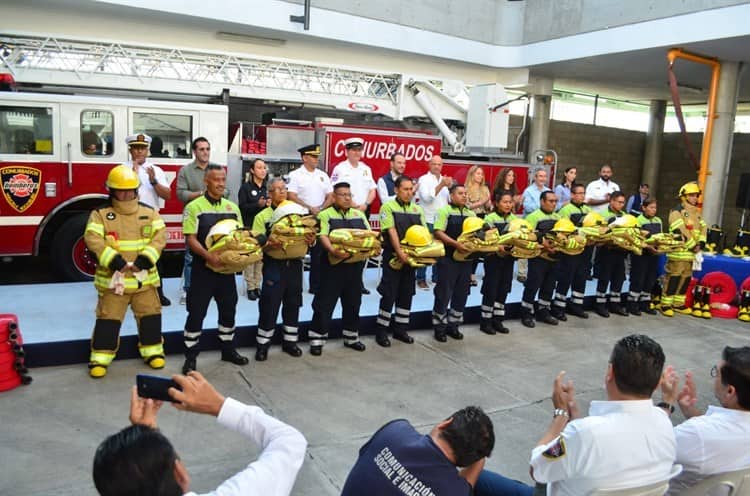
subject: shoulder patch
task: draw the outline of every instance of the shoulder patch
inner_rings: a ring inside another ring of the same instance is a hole
[[[566,455],[566,449],[563,437],[558,437],[554,444],[551,445],[548,449],[543,452],[543,456],[548,459],[552,459],[553,460],[561,458]]]

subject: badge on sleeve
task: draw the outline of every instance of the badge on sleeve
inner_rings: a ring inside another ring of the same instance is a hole
[[[564,440],[562,437],[558,437],[553,444],[549,446],[547,450],[542,453],[545,458],[554,460],[562,457],[566,455],[566,450]]]
[[[255,190],[252,190],[251,193],[252,196],[257,196],[258,194],[259,193]]]
[[[106,219],[111,221],[115,219],[116,218],[116,214],[115,213],[111,211],[106,214]]]

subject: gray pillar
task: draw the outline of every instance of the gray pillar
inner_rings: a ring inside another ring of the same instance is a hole
[[[650,187],[650,196],[655,198],[658,185],[658,181],[663,138],[663,134],[666,110],[666,100],[652,100],[650,104],[649,117],[649,124],[646,136],[646,145],[644,155],[641,179],[641,183],[647,183]]]
[[[533,116],[530,128],[530,133],[528,153],[529,153],[528,161],[533,163],[534,159],[532,155],[536,150],[544,150],[548,148],[549,127],[552,89],[553,85],[551,79],[545,78],[541,78],[535,81],[533,100]]]
[[[709,151],[709,173],[706,178],[705,190],[703,197],[703,207],[702,216],[708,225],[721,224],[731,156],[737,100],[738,96],[740,64],[736,62],[726,62],[722,61],[717,98],[712,140]]]

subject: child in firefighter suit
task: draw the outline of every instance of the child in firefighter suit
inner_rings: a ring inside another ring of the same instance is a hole
[[[705,244],[707,227],[701,216],[697,205],[701,190],[697,183],[689,182],[682,186],[679,191],[680,205],[670,211],[668,220],[669,224],[669,232],[681,235],[684,242],[684,249],[668,253],[665,268],[666,273],[662,296],[660,309],[663,315],[670,317],[674,316],[674,308],[683,313],[691,314],[691,310],[685,307],[685,295],[692,276],[693,264],[696,253],[700,251],[702,242]]]
[[[163,368],[165,364],[161,324],[161,308],[157,288],[160,284],[160,279],[155,265],[166,243],[166,226],[156,210],[138,202],[139,178],[132,168],[121,164],[111,170],[105,183],[110,192],[110,202],[91,212],[84,236],[86,245],[96,256],[98,261],[94,281],[99,296],[96,311],[96,321],[91,342],[89,369],[91,377],[104,377],[119,347],[119,331],[128,306],[132,308],[138,327],[139,351],[145,362],[154,369]]]

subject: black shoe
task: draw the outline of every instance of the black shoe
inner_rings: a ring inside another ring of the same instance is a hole
[[[353,343],[344,343],[344,346],[351,349],[355,351],[362,352],[366,350],[366,348],[365,344],[360,341],[357,341]]]
[[[586,319],[589,317],[588,313],[584,311],[583,306],[576,304],[574,305],[569,305],[566,310],[568,314],[581,318]]]
[[[492,322],[492,326],[494,330],[498,333],[503,334],[508,334],[510,331],[510,329],[504,326],[502,319],[499,317],[493,317]]]
[[[221,354],[221,360],[226,361],[232,363],[236,365],[245,365],[249,363],[249,359],[246,357],[239,354],[235,348],[228,348],[230,349],[223,350]]]
[[[257,299],[258,297],[257,293],[256,295],[256,290],[248,290],[247,292],[247,296],[248,300],[253,301]]]
[[[447,340],[447,336],[444,331],[438,332],[436,331],[434,334],[434,338],[439,342],[446,342]]]
[[[531,314],[525,314],[527,315],[522,315],[521,321],[523,326],[530,328],[534,328],[535,326],[535,320],[533,315]]]
[[[560,307],[552,307],[550,311],[551,316],[553,317],[559,321],[567,321],[567,317],[565,314],[565,310]]]
[[[255,296],[258,300],[259,299],[261,295],[260,291],[261,290],[256,288],[254,291]]]
[[[361,290],[361,294],[366,295],[367,295],[371,294],[371,291],[366,288],[362,288]]]
[[[641,311],[644,313],[651,315],[656,315],[659,313],[658,312],[655,308],[651,308],[651,303],[649,302],[642,302],[641,307]]]
[[[623,316],[627,316],[629,315],[627,310],[620,304],[619,303],[615,303],[610,305],[610,312],[619,315]]]
[[[627,309],[628,313],[633,315],[640,316],[641,312],[639,306],[637,302],[629,302],[627,305]]]
[[[465,337],[464,336],[459,330],[457,326],[455,327],[452,326],[447,328],[447,335],[453,339],[457,340],[461,340]]]
[[[161,306],[165,307],[171,305],[171,301],[165,296],[164,295],[160,295],[160,300]]]
[[[195,357],[186,357],[185,361],[182,368],[182,373],[183,375],[187,375],[190,371],[195,371],[197,366],[197,361]]]
[[[550,325],[558,325],[558,320],[554,317],[552,315],[549,310],[543,309],[538,312],[536,316],[537,320]]]
[[[415,341],[414,340],[406,331],[397,331],[393,333],[393,338],[397,340],[401,341],[407,344],[411,344]]]
[[[391,345],[390,339],[388,337],[385,333],[378,333],[376,336],[376,343],[382,347],[390,347]]]
[[[323,347],[319,345],[314,345],[316,346],[310,346],[310,354],[314,356],[320,356],[322,353],[322,349]]]
[[[481,319],[480,322],[479,330],[484,333],[490,335],[495,335],[497,331],[496,330],[493,325],[492,321],[488,319]]]
[[[594,311],[600,316],[604,318],[609,318],[610,314],[606,307],[604,303],[595,303],[594,306]]]
[[[298,347],[296,343],[288,343],[282,344],[282,351],[293,357],[300,357],[302,354],[302,350]]]
[[[268,346],[267,344],[265,345],[258,345],[255,355],[255,360],[260,362],[262,361],[266,361],[268,357]]]

